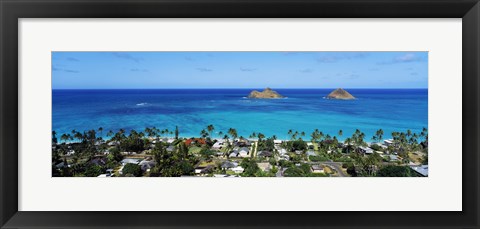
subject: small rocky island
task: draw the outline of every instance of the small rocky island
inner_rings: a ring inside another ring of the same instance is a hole
[[[329,95],[325,97],[329,99],[333,99],[348,100],[355,99],[355,97],[350,94],[350,93],[345,90],[341,88],[338,88],[329,94]]]
[[[255,90],[249,93],[248,98],[261,99],[272,99],[279,98],[283,98],[285,97],[281,95],[275,91],[267,87],[261,92]]]

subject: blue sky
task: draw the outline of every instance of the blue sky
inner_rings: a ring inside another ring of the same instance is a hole
[[[428,52],[52,52],[52,89],[109,89],[172,88],[262,88],[266,87],[279,88],[428,88]]]

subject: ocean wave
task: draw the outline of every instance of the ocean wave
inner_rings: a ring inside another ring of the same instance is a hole
[[[139,106],[143,106],[149,104],[147,103],[139,103],[135,105]]]

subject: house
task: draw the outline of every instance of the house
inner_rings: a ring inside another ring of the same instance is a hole
[[[153,168],[155,167],[156,163],[152,160],[148,160],[144,159],[146,160],[142,160],[139,164],[143,172],[148,172]]]
[[[229,155],[229,157],[237,157],[238,155],[238,150],[233,150]]]
[[[235,142],[235,145],[239,147],[242,147],[251,146],[251,144],[249,140],[247,139],[239,139],[239,140]]]
[[[394,155],[382,155],[383,158],[388,159],[388,161],[393,161],[391,162],[395,161],[398,161],[398,156]]]
[[[233,168],[238,166],[238,163],[229,161],[225,161],[221,166],[221,168],[223,168],[228,169]]]
[[[262,171],[266,172],[270,171],[271,167],[270,163],[266,162],[260,162],[262,163],[257,163],[257,165]]]
[[[360,153],[367,154],[373,154],[374,152],[371,148],[365,147],[359,147],[358,149]]]
[[[410,166],[410,168],[411,168],[420,175],[426,177],[428,177],[428,165],[422,165],[418,166]]]
[[[96,157],[89,161],[90,164],[92,164],[100,166],[104,166],[106,164],[107,160],[105,157]]]
[[[310,150],[306,152],[306,155],[309,156],[316,156],[316,153],[313,151]]]
[[[235,167],[230,169],[230,170],[238,174],[243,173],[244,169],[243,167],[239,166]]]
[[[278,144],[276,145],[282,144],[282,142],[284,141],[280,140],[275,139],[274,142],[274,144]]]
[[[169,147],[168,146],[166,150],[168,151],[166,152],[171,152],[175,151],[175,147],[171,145]]]
[[[224,142],[217,141],[217,143],[216,141],[212,147],[212,149],[219,150],[223,148],[224,146]]]
[[[375,145],[383,149],[387,149],[388,147],[386,145],[380,144],[372,144],[373,147]]]
[[[206,140],[202,138],[190,138],[192,139],[187,139],[185,142],[186,145],[188,146],[192,144],[197,144],[204,145],[206,144]]]
[[[247,157],[249,153],[249,149],[245,147],[243,147],[238,150],[239,157]]]
[[[313,173],[324,173],[324,170],[322,166],[320,165],[312,165],[311,168]]]
[[[139,159],[127,158],[126,158],[122,160],[121,163],[123,165],[129,164],[129,163],[133,164],[137,164],[141,161]]]
[[[58,169],[60,169],[65,167],[65,162],[61,162],[56,165],[54,166]],[[66,166],[67,167],[71,167],[68,163]]]
[[[295,153],[298,155],[302,154],[304,152],[301,150],[295,150]]]
[[[214,167],[213,165],[209,165],[205,166],[199,166],[195,168],[195,173],[197,174],[201,174],[208,173],[213,171]]]
[[[388,140],[384,140],[384,144],[387,146],[393,145],[394,142],[393,139],[386,139]]]
[[[263,150],[265,151],[261,151],[257,152],[257,156],[262,157],[270,157],[274,154],[270,151]]]
[[[118,141],[110,141],[110,143],[109,141],[107,145],[110,146],[116,146],[120,144]]]
[[[278,151],[280,155],[286,155],[287,154],[287,150],[286,149],[280,148]]]
[[[135,152],[121,152],[122,155],[134,155],[137,153]]]

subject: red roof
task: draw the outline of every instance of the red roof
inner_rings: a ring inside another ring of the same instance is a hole
[[[194,138],[192,139],[187,139],[185,142],[185,143],[187,146],[192,144],[193,143],[198,143],[204,145],[202,144],[206,144],[206,140],[201,138]]]

